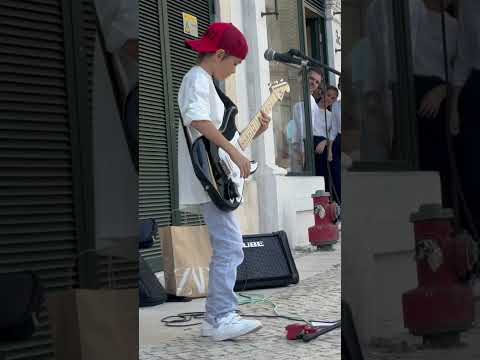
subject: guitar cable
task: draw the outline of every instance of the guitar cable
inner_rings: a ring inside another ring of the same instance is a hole
[[[271,305],[274,315],[266,314],[247,314],[240,310],[236,311],[238,315],[250,318],[260,318],[283,319],[291,321],[298,321],[311,326],[317,322],[324,324],[328,326],[338,323],[338,321],[312,320],[308,320],[298,314],[286,314],[280,313],[277,309],[278,306],[272,301],[262,295],[254,294],[250,295],[239,293],[237,297],[246,299],[243,301],[239,300],[239,306],[248,304],[257,305]],[[200,322],[191,322],[197,320],[203,320],[205,317],[205,312],[184,312],[176,315],[172,315],[162,318],[161,321],[165,326],[174,327],[187,327],[199,325],[202,323]]]

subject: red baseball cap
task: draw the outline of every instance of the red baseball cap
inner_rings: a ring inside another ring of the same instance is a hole
[[[218,22],[210,25],[201,39],[195,40],[185,40],[185,45],[189,48],[200,53],[213,53],[220,49],[222,49],[230,55],[236,56],[242,60],[246,58],[248,51],[248,44],[243,34],[231,23],[224,23]]]

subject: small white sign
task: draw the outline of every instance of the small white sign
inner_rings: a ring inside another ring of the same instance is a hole
[[[184,33],[195,37],[198,37],[198,22],[197,17],[187,13],[182,13],[183,17],[183,19]]]

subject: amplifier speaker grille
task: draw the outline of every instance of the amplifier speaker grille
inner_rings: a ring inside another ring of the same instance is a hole
[[[243,236],[244,244],[244,260],[237,270],[237,278],[235,286],[235,291],[273,287],[287,286],[290,284],[298,283],[299,279],[298,272],[289,246],[287,237],[285,231],[281,231],[268,234],[248,235]]]

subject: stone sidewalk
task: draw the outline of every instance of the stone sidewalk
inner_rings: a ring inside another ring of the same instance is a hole
[[[190,311],[203,311],[204,299],[197,299],[188,303],[168,303],[140,311],[140,360],[181,359],[274,359],[278,360],[289,359],[319,359],[339,360],[341,351],[340,328],[307,343],[301,341],[288,341],[285,336],[285,326],[296,321],[274,318],[262,318],[263,328],[258,332],[232,341],[216,342],[199,336],[199,325],[185,328],[173,328],[164,326],[160,320],[165,316]],[[285,288],[249,291],[243,292],[248,295],[257,294],[266,296],[277,305],[277,311],[282,314],[298,314],[310,320],[331,321],[340,319],[341,274],[340,257],[340,244],[336,244],[333,251],[324,252],[314,251],[296,251],[295,256],[301,280],[299,284]],[[264,304],[249,304],[240,306],[242,313],[256,315],[262,314],[273,315],[272,307]]]
[[[480,359],[480,324],[478,323],[470,330],[461,335],[461,345],[445,349],[437,349],[425,348],[419,343],[421,340],[409,336],[404,339],[393,339],[375,344],[372,344],[366,349],[365,360],[457,360],[475,360]],[[480,308],[478,302],[476,305],[476,314],[479,314]]]
[[[475,360],[480,359],[480,323],[478,319],[480,312],[480,303],[478,297],[475,303],[475,315],[476,319],[473,328],[461,334],[460,339],[460,345],[444,349],[439,349],[425,348],[422,344],[422,338],[413,336],[406,331],[403,337],[394,339],[381,339],[370,345],[365,348],[365,360],[437,360]]]

